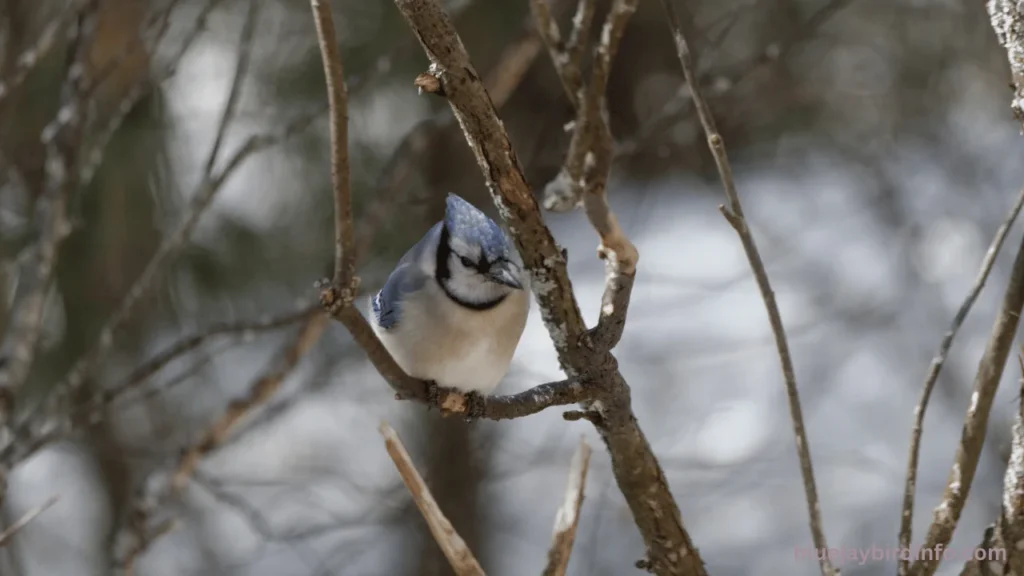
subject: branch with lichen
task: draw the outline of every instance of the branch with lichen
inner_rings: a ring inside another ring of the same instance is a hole
[[[704,565],[683,526],[678,506],[669,490],[663,472],[631,410],[630,392],[609,350],[597,348],[582,319],[565,266],[565,256],[545,224],[500,119],[449,18],[435,0],[395,0],[431,61],[430,74],[438,81],[433,93],[446,97],[478,163],[499,212],[508,227],[532,281],[531,286],[541,309],[541,316],[554,341],[559,359],[568,379],[533,389],[546,392],[536,396],[539,407],[555,405],[558,398],[577,399],[573,388],[580,389],[584,411],[578,413],[596,425],[612,457],[612,469],[647,546],[647,555],[637,565],[662,575],[705,575]],[[424,401],[428,385],[403,373],[353,305],[358,282],[335,272],[342,282],[319,282],[323,306],[346,327],[400,397]],[[320,40],[330,94],[340,89],[329,84],[344,82],[330,61],[339,59],[334,43]],[[329,11],[317,0],[311,0],[320,31],[331,25]],[[345,200],[346,185],[335,179],[334,188],[336,206]],[[332,147],[347,146],[347,142],[332,138]],[[352,222],[339,219],[336,224],[350,227]],[[345,112],[334,109],[331,114],[342,118]],[[526,398],[530,390],[516,397]],[[336,249],[352,249],[344,244]]]
[[[560,29],[550,13],[545,0],[531,0],[531,8],[537,28],[544,39],[553,64],[569,99],[577,113],[566,161],[559,173],[545,188],[544,208],[555,211],[571,210],[582,201],[587,218],[601,239],[597,255],[606,262],[606,282],[598,325],[590,331],[591,340],[598,349],[610,350],[618,343],[623,331],[639,255],[635,247],[625,235],[608,204],[606,192],[613,158],[613,141],[609,126],[605,95],[613,61],[626,26],[638,3],[634,0],[616,0],[607,15],[600,39],[594,50],[593,65],[589,80],[584,86],[581,69],[594,11],[594,0],[579,0],[570,40],[563,50]]]
[[[937,353],[930,363],[914,413],[914,419],[909,450],[899,537],[900,549],[909,549],[912,541],[913,512],[915,499],[918,462],[925,415],[932,392],[956,335],[982,290],[1009,231],[1024,205],[1024,189],[1022,187],[1015,202],[1003,222],[997,230],[984,257],[977,277],[971,289],[953,319],[941,342]],[[905,576],[910,568],[910,559],[901,558],[899,562],[898,575]]]
[[[1012,429],[1011,451],[1004,476],[1003,495],[999,517],[995,523],[987,528],[978,549],[985,551],[983,558],[974,557],[965,564],[960,576],[993,576],[997,574],[1007,576],[1024,574],[1024,549],[1020,546],[1024,539],[1024,357],[1019,352],[1018,361],[1021,374],[1018,384],[1018,409]]]

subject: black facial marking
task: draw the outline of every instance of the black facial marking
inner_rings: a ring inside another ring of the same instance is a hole
[[[495,300],[487,302],[473,302],[465,300],[452,292],[445,282],[451,278],[451,271],[449,265],[449,259],[453,252],[449,244],[450,236],[447,225],[442,225],[437,252],[436,263],[435,280],[449,298],[461,306],[474,310],[483,311],[494,308],[504,300],[506,295],[501,296]],[[473,267],[482,274],[487,272],[490,266],[485,257],[481,257],[481,262],[476,263]]]

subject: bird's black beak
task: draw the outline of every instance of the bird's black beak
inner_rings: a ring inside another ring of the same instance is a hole
[[[499,284],[516,289],[522,289],[523,285],[517,278],[518,267],[514,263],[506,261],[500,261],[494,263],[489,269],[488,276],[491,280]]]

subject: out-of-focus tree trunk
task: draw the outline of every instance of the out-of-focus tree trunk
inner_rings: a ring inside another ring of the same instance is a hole
[[[92,345],[100,325],[116,308],[155,250],[159,237],[153,221],[154,206],[152,185],[148,175],[152,174],[163,144],[161,132],[152,129],[154,98],[147,98],[128,118],[108,145],[102,165],[88,189],[83,189],[71,203],[72,213],[82,224],[63,245],[57,281],[63,304],[66,326],[62,346],[40,359],[44,380],[56,381],[76,358]],[[97,24],[96,39],[90,55],[90,77],[104,76],[96,92],[94,124],[101,132],[132,88],[145,80],[149,72],[149,55],[140,40],[140,31],[149,4],[133,0],[104,0]],[[89,428],[85,440],[88,450],[95,456],[114,520],[124,513],[132,492],[132,471],[125,457],[127,451],[115,433],[116,424],[105,418],[100,425]],[[93,381],[82,389],[82,394],[91,396],[103,381]],[[138,323],[131,323],[127,330],[138,329]],[[123,338],[123,342],[135,342],[141,339]],[[112,523],[108,538],[115,535]]]

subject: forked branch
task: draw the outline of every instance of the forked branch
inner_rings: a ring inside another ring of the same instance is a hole
[[[469,414],[471,406],[465,395],[453,390],[439,389],[437,396],[432,395],[429,383],[409,376],[400,368],[373,332],[368,322],[353,304],[359,281],[354,275],[355,242],[352,217],[347,154],[347,95],[329,4],[318,0],[311,0],[324,67],[330,104],[333,194],[336,214],[335,281],[318,283],[321,293],[321,302],[327,311],[345,326],[376,368],[401,399],[413,400],[439,407],[443,412],[453,414]],[[537,386],[519,394],[484,398],[480,412],[473,416],[497,420],[526,416],[551,406],[574,404],[593,396],[578,378]]]

